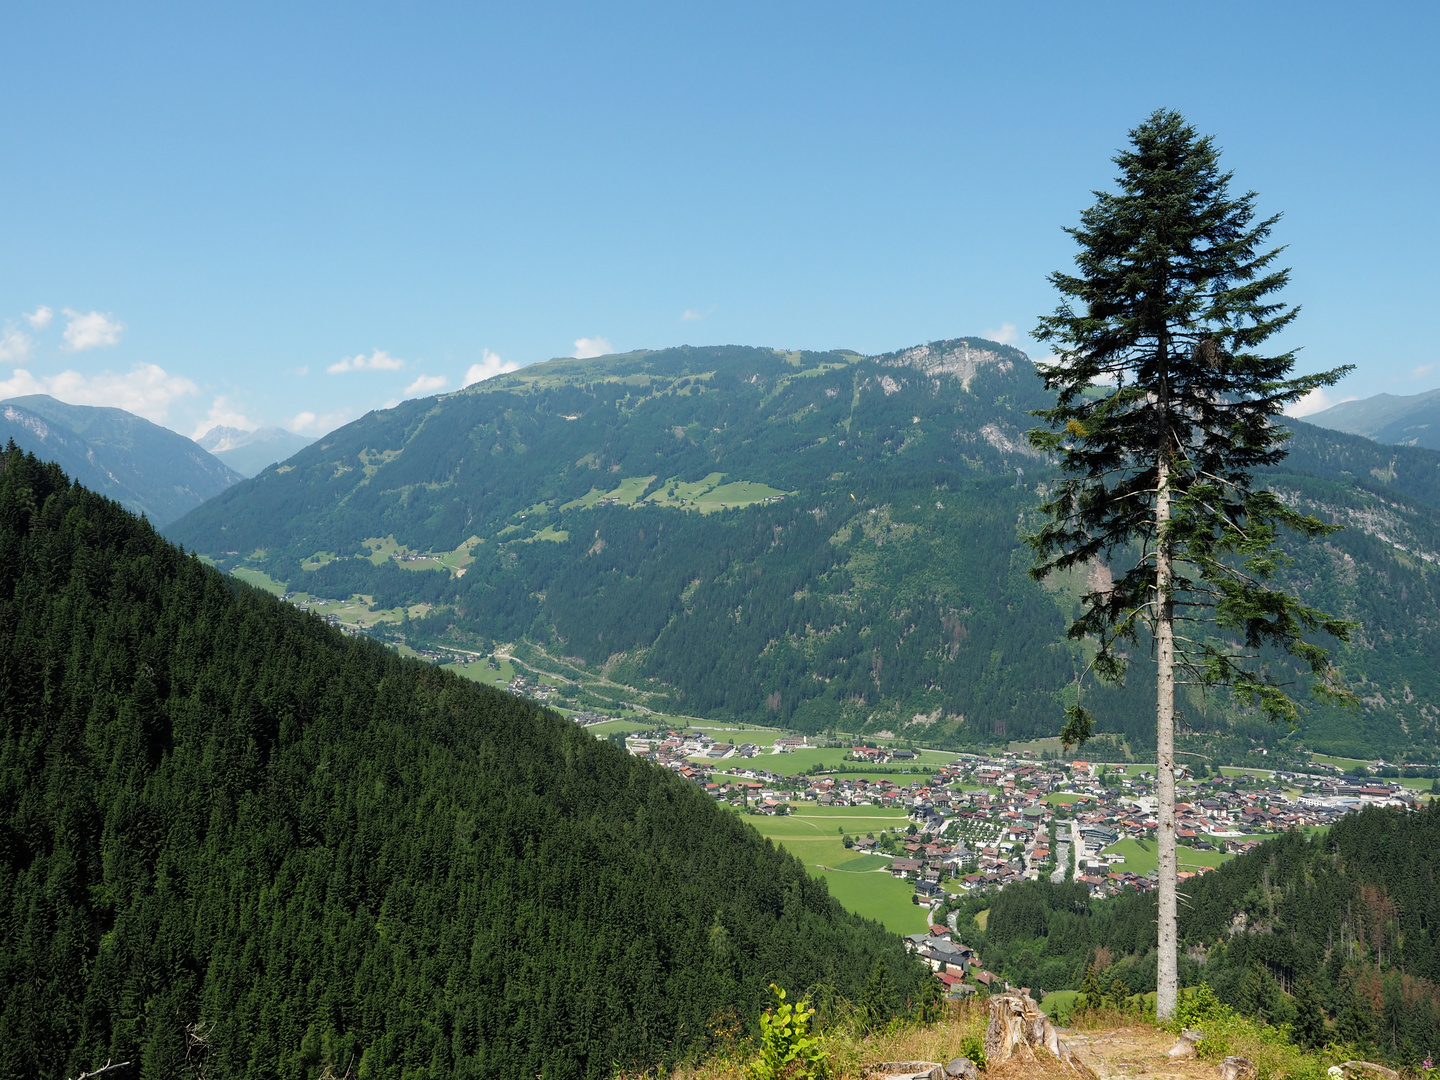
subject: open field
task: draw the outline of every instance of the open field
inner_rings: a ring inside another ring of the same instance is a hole
[[[1311,760],[1315,762],[1333,765],[1348,772],[1360,767],[1371,767],[1375,762],[1360,759],[1348,758],[1312,753]]]
[[[806,774],[811,766],[803,759],[795,760],[808,751],[797,751],[793,753],[777,754],[763,753],[756,758],[705,759],[691,758],[695,762],[706,761],[718,771],[737,773],[742,770],[763,770],[782,775]],[[863,779],[871,781],[888,780],[903,786],[914,780],[925,780],[928,775],[913,768],[905,769],[892,766],[865,767],[859,762],[850,762],[842,773],[836,774],[846,779]],[[845,751],[819,751],[823,753],[842,753]]]
[[[747,816],[743,820],[802,860],[811,873],[825,877],[832,895],[847,909],[868,918],[875,919],[896,933],[922,932],[927,924],[926,909],[912,903],[913,884],[889,876],[889,858],[858,853],[843,846],[842,832],[855,835],[904,824],[904,812],[870,807],[805,807],[790,815],[777,817]]]
[[[650,504],[709,513],[732,508],[740,508],[784,496],[784,492],[761,483],[742,480],[725,483],[725,473],[710,473],[699,481],[685,482],[672,477],[643,500]],[[616,488],[606,491],[594,488],[586,495],[565,504],[559,509],[566,511],[588,508],[605,501],[630,506],[637,502],[645,490],[656,478],[650,477],[624,478]]]
[[[723,725],[691,721],[690,728],[709,735],[719,741],[735,743],[750,743],[764,747],[773,746],[776,741],[787,733],[781,729],[769,728],[761,728],[739,724]]]
[[[589,727],[585,729],[601,738],[617,732],[629,733],[647,730],[652,726],[645,722],[622,719],[617,719]]]
[[[569,533],[567,530],[555,529],[551,524],[525,540],[525,542],[543,541],[562,542],[568,540]]]
[[[1142,876],[1157,868],[1158,858],[1155,840],[1140,841],[1127,838],[1105,849],[1103,853],[1118,853],[1125,856],[1125,862],[1112,867],[1111,872],[1132,872]],[[1199,851],[1182,845],[1178,849],[1178,868],[1182,871],[1192,871],[1204,866],[1217,866],[1235,856],[1220,852]]]
[[[782,498],[787,493],[758,482],[741,481],[721,485],[695,498],[692,505],[703,514],[731,508],[742,508],[774,498]]]
[[[1058,805],[1067,805],[1074,804],[1083,800],[1086,796],[1071,792],[1054,792],[1047,794],[1043,800],[1053,806]]]
[[[726,768],[754,767],[785,774],[796,774],[808,772],[812,767],[818,764],[826,768],[834,767],[849,751],[842,748],[825,749],[804,749],[778,754],[766,753],[755,759],[734,759],[723,762]],[[733,739],[727,740],[739,743],[757,741],[749,737],[749,732],[732,732]]]
[[[334,616],[341,625],[360,628],[386,623],[400,623],[404,616],[404,609],[372,609],[373,597],[358,595],[345,600],[330,598],[318,598],[303,592],[294,592],[291,601],[297,606],[305,606],[310,612],[323,616]],[[408,608],[412,618],[421,617],[429,611],[430,605],[418,604]]]
[[[647,496],[645,501],[657,505],[688,507],[702,496],[711,492],[724,482],[725,474],[714,471],[698,481],[684,482],[676,478],[669,479],[654,492]]]
[[[1267,780],[1273,770],[1267,767],[1243,767],[1221,766],[1218,771],[1225,776],[1231,776],[1248,775],[1256,779]]]
[[[725,474],[715,472],[698,481],[684,482],[672,477],[644,499],[646,503],[659,506],[668,506],[707,513],[733,508],[740,508],[783,496],[787,493],[761,483],[743,480],[725,483]]]
[[[789,816],[790,820],[831,819],[828,823],[821,820],[815,822],[821,826],[832,825],[837,827],[844,824],[852,835],[859,834],[876,829],[902,827],[906,825],[907,819],[905,812],[899,809],[868,806],[851,807],[831,806],[817,806],[800,803],[792,804],[794,808]]]
[[[508,684],[515,674],[514,668],[507,659],[498,661],[498,670],[489,668],[485,661],[481,660],[469,664],[453,663],[442,665],[446,670],[454,671],[463,677],[482,684],[502,687]]]
[[[647,477],[634,477],[622,479],[616,488],[606,491],[594,488],[584,496],[566,503],[560,507],[561,512],[593,507],[603,500],[629,506],[634,505],[644,490],[656,479],[654,475]]]
[[[1041,1008],[1045,1013],[1058,1021],[1062,1019],[1068,1020],[1074,1008],[1075,999],[1079,994],[1079,990],[1060,990],[1045,994],[1041,1001]]]
[[[285,583],[277,581],[264,572],[243,567],[239,567],[231,571],[231,576],[277,596],[283,595],[286,591]]]
[[[1132,759],[1120,735],[1112,733],[1096,733],[1083,750],[1072,746],[1067,756],[1063,743],[1058,737],[1043,738],[1026,741],[1012,741],[1005,747],[1008,752],[1030,755],[1037,759],[1045,752],[1063,756],[1067,760],[1126,762]]]
[[[910,883],[892,878],[887,871],[867,871],[839,869],[824,873],[831,894],[848,910],[880,922],[892,932],[903,934],[924,932],[928,924],[927,909],[912,903],[913,887]],[[877,862],[883,861],[872,856],[865,856]]]

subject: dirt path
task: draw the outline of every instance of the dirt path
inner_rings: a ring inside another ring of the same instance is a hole
[[[1166,1056],[1177,1040],[1174,1035],[1143,1025],[1132,1027],[1091,1031],[1077,1030],[1061,1031],[1061,1037],[1092,1069],[1103,1080],[1140,1080],[1147,1077],[1158,1080],[1214,1080],[1217,1075],[1215,1063],[1194,1059],[1173,1061]]]

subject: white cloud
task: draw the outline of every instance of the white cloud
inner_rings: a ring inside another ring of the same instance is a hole
[[[575,351],[573,357],[582,359],[598,357],[610,354],[614,351],[609,341],[604,336],[598,336],[594,338],[581,338],[574,341]]]
[[[15,369],[10,380],[0,381],[0,399],[29,394],[44,393],[71,404],[115,407],[131,412],[157,423],[163,423],[170,405],[178,399],[198,393],[200,389],[187,377],[171,375],[155,364],[137,363],[126,373],[102,372],[90,375],[70,370],[37,378],[24,369]]]
[[[303,377],[309,374],[309,365],[302,365],[294,370],[293,373],[298,377]]]
[[[221,426],[252,432],[257,426],[240,411],[228,397],[221,395],[214,398],[207,417],[198,424],[191,438],[197,440],[214,427]]]
[[[686,309],[681,316],[681,321],[698,321],[704,319],[715,310],[713,304],[712,307],[703,311],[696,309]]]
[[[354,357],[347,357],[327,367],[327,373],[334,374],[363,370],[401,370],[405,365],[406,361],[391,356],[383,350],[376,350],[369,356],[360,353]]]
[[[63,335],[68,351],[77,352],[102,347],[109,347],[118,344],[124,326],[110,314],[93,311],[86,314],[67,308],[63,311],[68,320]]]
[[[504,373],[517,370],[519,365],[512,361],[505,361],[498,355],[487,349],[483,349],[481,361],[470,366],[465,375],[461,387],[466,387]]]
[[[1412,379],[1420,379],[1425,377],[1437,367],[1436,363],[1432,362],[1417,367],[1411,370],[1408,377]]]
[[[33,329],[42,330],[48,327],[53,317],[53,311],[49,306],[41,305],[32,313],[21,313]]]
[[[982,337],[1003,344],[1009,344],[1017,340],[1017,327],[1014,323],[1005,322],[997,329],[988,329],[983,332]]]
[[[444,387],[448,382],[448,377],[441,375],[435,375],[431,376],[421,375],[414,380],[404,391],[405,397],[425,396]]]
[[[28,358],[32,344],[31,339],[13,324],[7,324],[0,332],[0,363],[13,363],[23,362]]]
[[[1337,399],[1331,397],[1327,388],[1319,387],[1305,395],[1285,410],[1286,415],[1298,418],[1314,414],[1344,402],[1357,400],[1357,396],[1353,395]]]
[[[353,418],[354,413],[346,410],[338,410],[330,413],[317,415],[314,411],[302,411],[295,416],[285,425],[287,429],[298,434],[321,436],[328,433]]]

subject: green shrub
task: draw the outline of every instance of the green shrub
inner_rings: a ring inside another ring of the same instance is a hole
[[[751,1063],[748,1072],[750,1080],[823,1080],[826,1073],[827,1057],[819,1037],[810,1034],[810,1022],[815,1012],[807,998],[792,1006],[786,999],[786,991],[771,983],[770,987],[775,997],[775,1006],[760,1015],[761,1041],[759,1057]]]
[[[987,1067],[987,1058],[983,1039],[980,1035],[972,1033],[963,1037],[959,1045],[959,1055],[970,1059],[980,1071]]]
[[[1208,1060],[1220,1060],[1231,1055],[1243,1056],[1256,1064],[1257,1080],[1327,1080],[1327,1067],[1353,1056],[1343,1047],[1331,1046],[1320,1052],[1307,1052],[1295,1044],[1288,1024],[1268,1025],[1246,1018],[1219,1000],[1211,986],[1202,983],[1182,995],[1165,1028],[1177,1033],[1184,1028],[1198,1029],[1203,1035],[1196,1048],[1199,1057]]]

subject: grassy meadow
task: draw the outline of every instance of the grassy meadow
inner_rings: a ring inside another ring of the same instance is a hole
[[[445,669],[454,672],[469,680],[486,685],[504,687],[514,678],[515,670],[509,660],[498,660],[498,670],[489,668],[484,659],[467,664],[455,662],[442,665]]]
[[[926,909],[912,903],[913,883],[890,877],[888,857],[859,853],[843,846],[843,834],[859,835],[904,825],[904,812],[871,807],[802,807],[788,816],[745,816],[745,820],[766,836],[800,859],[811,873],[825,878],[831,894],[848,910],[882,923],[888,930],[904,934],[922,932],[928,924]]]
[[[1125,855],[1125,862],[1111,866],[1111,872],[1132,872],[1143,876],[1158,867],[1157,843],[1153,840],[1140,840],[1126,838],[1105,849],[1104,853],[1116,853]],[[1181,845],[1178,849],[1178,867],[1180,871],[1193,871],[1206,866],[1212,867],[1220,865],[1235,856],[1217,851],[1200,851]]]

